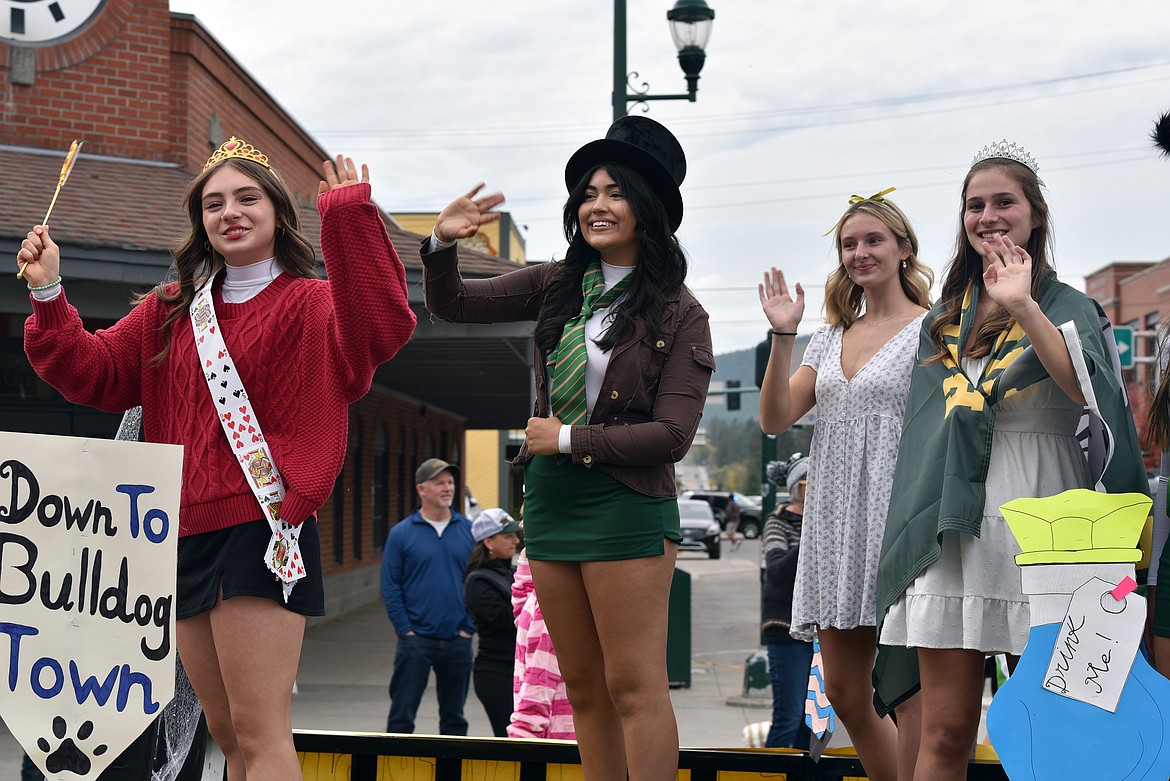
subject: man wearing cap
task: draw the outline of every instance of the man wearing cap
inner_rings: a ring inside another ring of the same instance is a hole
[[[418,509],[393,527],[384,550],[382,569],[382,597],[398,638],[389,691],[391,702],[386,731],[394,733],[413,733],[415,717],[431,670],[435,672],[440,734],[467,735],[468,724],[463,712],[471,677],[473,624],[464,602],[464,574],[474,542],[469,519],[452,509],[458,468],[440,459],[431,457],[416,470],[416,486],[420,503]]]

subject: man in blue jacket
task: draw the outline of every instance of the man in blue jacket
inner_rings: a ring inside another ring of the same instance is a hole
[[[470,520],[452,509],[458,468],[436,457],[421,463],[416,472],[416,486],[421,506],[391,529],[384,551],[381,575],[382,596],[397,635],[397,647],[389,690],[391,701],[386,731],[394,733],[413,733],[417,711],[431,670],[435,672],[440,734],[467,735],[468,724],[463,711],[471,677],[473,624],[464,602],[463,579],[473,542]]]

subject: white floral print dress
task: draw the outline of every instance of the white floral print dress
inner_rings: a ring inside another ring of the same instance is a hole
[[[876,625],[876,579],[911,373],[917,355],[922,315],[905,326],[872,357],[852,379],[846,380],[841,367],[842,326],[820,328],[812,337],[802,360],[817,373],[815,389],[817,419],[812,437],[802,539],[796,577],[791,635],[809,641],[815,626],[845,629]]]

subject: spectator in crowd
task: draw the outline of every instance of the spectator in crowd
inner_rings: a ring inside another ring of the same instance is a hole
[[[765,746],[809,749],[810,731],[805,724],[804,713],[813,648],[813,643],[791,637],[792,604],[804,508],[804,499],[809,459],[796,452],[788,461],[769,464],[768,477],[774,484],[786,486],[791,499],[768,516],[763,529],[761,553],[764,563],[764,580],[761,603],[761,629],[767,649],[773,700],[773,714]]]
[[[511,606],[511,593],[514,571],[512,564],[519,542],[519,526],[509,514],[499,507],[481,511],[472,524],[472,535],[476,542],[471,552],[464,583],[464,598],[478,635],[478,647],[472,667],[473,687],[489,718],[494,736],[505,737],[513,708],[513,683],[512,678],[517,633]]]
[[[723,524],[730,543],[735,544],[739,541],[738,529],[740,521],[740,509],[734,496],[729,496],[724,513]]]
[[[546,626],[533,584],[526,552],[521,551],[512,587],[512,606],[517,628],[513,685],[514,689],[514,707],[507,733],[510,737],[576,740],[571,706],[554,647]]]
[[[391,702],[387,723],[387,733],[413,733],[417,711],[432,668],[435,672],[440,734],[467,735],[468,723],[463,713],[472,669],[472,637],[474,626],[464,602],[464,575],[474,542],[469,519],[452,509],[458,469],[439,458],[430,458],[417,468],[415,478],[420,504],[417,510],[392,528],[384,551],[381,574],[382,597],[398,638],[389,690]]]

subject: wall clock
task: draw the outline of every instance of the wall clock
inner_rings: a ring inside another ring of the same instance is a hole
[[[29,45],[41,45],[56,42],[82,29],[96,17],[106,0],[0,0],[0,40]]]

